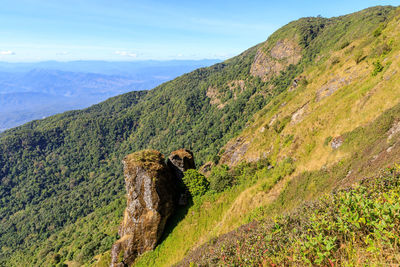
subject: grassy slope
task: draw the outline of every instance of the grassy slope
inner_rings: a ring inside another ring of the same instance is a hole
[[[329,193],[334,189],[344,187],[366,176],[370,177],[377,174],[378,170],[382,167],[397,161],[400,154],[400,146],[399,133],[395,134],[388,143],[388,130],[400,120],[400,104],[381,115],[372,123],[345,134],[347,138],[339,150],[352,151],[353,157],[339,162],[321,170],[303,172],[297,175],[293,171],[294,163],[283,162],[268,170],[268,164],[242,164],[232,169],[237,181],[237,185],[221,194],[206,196],[199,200],[196,207],[191,207],[187,215],[174,229],[155,251],[149,252],[138,261],[137,266],[155,265],[160,266],[168,266],[176,262],[193,249],[205,242],[236,228],[242,224],[271,217],[296,208],[306,200],[310,201]],[[209,204],[209,197],[213,197],[213,202],[218,204],[214,206]],[[280,191],[276,192],[278,184],[284,182]],[[294,177],[288,181],[290,174]],[[227,202],[226,196],[231,196]],[[196,258],[199,252],[195,251]],[[392,148],[388,153],[388,147]]]
[[[247,176],[251,183],[247,182],[236,189],[235,198],[219,215],[219,219],[207,226],[190,223],[184,219],[167,239],[153,252],[148,253],[138,261],[138,266],[154,263],[166,266],[176,261],[178,255],[183,255],[191,248],[198,246],[207,239],[223,234],[246,222],[296,207],[304,200],[314,199],[340,185],[351,184],[364,176],[375,174],[377,170],[386,164],[395,162],[399,152],[395,138],[388,140],[388,130],[400,119],[398,115],[400,92],[399,84],[396,78],[400,63],[397,54],[400,48],[400,40],[398,36],[399,20],[398,11],[393,12],[389,22],[384,20],[382,9],[374,8],[346,16],[332,19],[321,33],[309,45],[310,49],[319,53],[312,60],[313,64],[308,64],[302,74],[308,81],[292,91],[283,93],[256,115],[252,123],[240,136],[245,140],[250,140],[250,147],[243,158],[251,160],[261,159],[266,155],[267,161],[278,168],[287,157],[294,159],[295,172],[282,170],[282,175],[276,175],[265,167]],[[298,123],[288,122],[280,133],[275,132],[274,124],[267,126],[277,113],[278,121],[291,116],[307,102],[307,108],[305,114]],[[350,80],[336,86],[338,91],[316,102],[316,92],[326,84],[332,83],[343,78]],[[345,141],[339,149],[332,149],[330,145],[332,137],[343,136]],[[202,213],[189,210],[201,221],[213,209],[205,207]],[[379,60],[384,66],[383,70],[373,77],[374,64]],[[276,33],[284,37],[287,32],[284,28]],[[180,229],[191,227],[191,231],[182,231],[181,237]],[[356,59],[361,52],[362,60],[357,63]],[[380,34],[374,34],[377,28],[383,29]],[[194,235],[198,230],[203,233],[201,237]],[[177,241],[185,239],[185,247]],[[230,189],[221,195],[231,194]],[[296,27],[294,22],[286,27]],[[384,47],[390,44],[390,51]]]
[[[333,164],[346,155],[336,153],[328,146],[324,144],[327,137],[336,137],[357,127],[369,123],[386,110],[397,104],[400,96],[400,86],[397,80],[400,60],[397,56],[400,45],[400,40],[397,34],[399,26],[398,17],[393,18],[388,24],[380,36],[374,37],[373,33],[380,24],[377,18],[365,25],[361,26],[364,22],[349,16],[339,20],[338,25],[355,23],[356,27],[348,27],[354,31],[362,33],[360,38],[352,39],[345,35],[330,46],[323,49],[315,60],[302,74],[309,84],[300,86],[290,92],[286,92],[256,115],[255,122],[243,132],[242,137],[246,140],[251,140],[249,149],[242,159],[253,159],[263,157],[263,152],[267,152],[267,157],[276,161],[288,156],[295,157],[299,165],[298,172],[318,169],[325,165]],[[327,36],[337,36],[336,31],[342,31],[341,27],[330,25],[324,31],[315,41],[316,46]],[[276,115],[278,121],[284,121],[284,117],[289,117],[289,121],[282,131],[277,133],[274,127],[275,123],[268,125]],[[318,100],[318,91],[330,87],[337,90],[331,95]],[[378,75],[372,76],[374,65],[378,60],[383,64],[384,68]],[[296,123],[291,117],[304,106],[304,115],[299,115],[300,119]],[[355,59],[360,52],[364,59],[357,64]],[[382,52],[383,47],[390,47],[390,51]],[[342,49],[343,44],[348,44]]]
[[[360,186],[339,191],[321,198],[317,201],[305,203],[296,208],[293,212],[270,219],[265,219],[245,225],[232,232],[212,240],[190,254],[179,266],[189,266],[192,262],[204,266],[284,266],[288,265],[305,266],[315,265],[323,266],[397,266],[400,262],[399,234],[400,212],[399,196],[400,190],[400,170],[397,166],[386,168],[379,176],[366,179],[362,181]]]
[[[344,162],[352,162],[342,172],[346,177],[348,170],[353,172],[347,177],[350,184],[356,173],[363,175],[369,174],[369,167],[363,174],[360,167],[368,167],[368,163],[382,151],[390,147],[389,143],[385,144],[382,139],[379,144],[374,144],[373,140],[384,135],[396,121],[390,120],[390,124],[383,126],[365,137],[360,132],[352,145],[346,145],[346,133],[354,131],[358,127],[370,124],[386,110],[398,104],[400,99],[400,86],[397,80],[399,65],[399,58],[397,57],[400,41],[396,33],[399,26],[397,14],[387,25],[380,36],[375,37],[373,33],[380,24],[366,25],[370,33],[352,41],[345,39],[349,44],[342,49],[341,41],[337,41],[338,46],[333,46],[331,51],[322,51],[317,64],[307,69],[302,75],[307,77],[308,84],[301,86],[290,92],[285,92],[263,110],[257,114],[253,125],[247,128],[239,138],[250,141],[250,145],[243,159],[254,160],[266,156],[273,165],[289,157],[295,161],[296,171],[290,176],[284,178],[267,197],[260,196],[263,202],[259,206],[265,205],[276,199],[292,178],[306,172],[328,169],[333,165]],[[334,79],[339,81],[343,78],[347,79],[350,75],[352,80],[347,85],[337,86],[337,91],[317,102],[316,92]],[[302,196],[296,199],[312,198],[313,194],[322,188],[311,184]],[[343,148],[333,150],[331,146],[332,139],[339,136],[343,136],[345,141]],[[375,76],[372,76],[374,62],[379,60],[384,62],[385,68]],[[304,113],[297,122],[290,121],[294,113],[305,106]],[[278,133],[275,126],[279,120],[283,122],[285,118],[289,118],[283,130]],[[354,57],[362,50],[364,56],[369,55],[364,60],[357,64]],[[385,54],[379,52],[385,43],[391,43],[391,51]],[[328,182],[327,191],[341,182],[333,179]],[[376,161],[375,167],[383,166],[385,159],[381,161]],[[366,151],[367,143],[376,145],[375,150],[371,146]],[[332,64],[332,58],[337,58],[340,62]],[[274,117],[278,117],[276,121],[272,123]],[[363,21],[358,21],[358,26]],[[330,27],[324,30],[329,31]]]

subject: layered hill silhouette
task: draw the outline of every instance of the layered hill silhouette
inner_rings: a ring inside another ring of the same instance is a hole
[[[147,90],[197,68],[212,65],[220,60],[176,60],[174,61],[142,61],[124,62],[80,61],[62,62],[52,61],[33,63],[10,63],[0,62],[0,132],[23,124],[30,121],[46,117],[69,110],[85,108],[117,95],[132,91]]]
[[[84,110],[68,112],[23,125],[0,134],[0,202],[0,264],[15,266],[29,265],[48,266],[56,264],[106,266],[110,263],[110,247],[119,238],[117,231],[123,216],[125,191],[121,160],[128,154],[145,149],[156,149],[165,155],[184,146],[194,152],[196,161],[210,181],[210,190],[202,196],[194,198],[189,206],[183,207],[172,216],[156,249],[136,259],[136,266],[164,266],[195,263],[222,264],[221,258],[231,259],[228,254],[215,253],[215,260],[201,257],[203,251],[215,251],[206,247],[202,250],[195,250],[211,239],[211,245],[224,243],[216,238],[252,221],[267,221],[274,215],[290,212],[305,201],[314,200],[335,189],[351,186],[367,176],[374,176],[385,166],[395,163],[400,152],[398,141],[400,131],[399,120],[400,85],[398,81],[400,40],[400,12],[398,8],[386,6],[370,8],[356,13],[334,18],[310,17],[291,22],[270,36],[267,41],[251,48],[238,56],[207,68],[198,69],[148,91],[133,92],[118,96]],[[329,260],[345,265],[347,259],[329,258],[333,253],[318,261],[312,255],[297,264],[330,264]],[[269,255],[278,261],[265,262],[263,257],[254,257],[254,264],[277,264],[286,262],[286,255]],[[366,249],[364,264],[384,260]]]

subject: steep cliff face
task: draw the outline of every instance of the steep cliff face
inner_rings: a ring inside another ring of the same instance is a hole
[[[195,169],[195,163],[194,158],[192,152],[186,149],[181,149],[175,151],[171,153],[167,160],[167,164],[173,174],[178,180],[178,187],[180,188],[178,204],[180,206],[184,206],[188,204],[188,200],[190,196],[189,192],[184,184],[182,179],[186,170],[191,169]]]
[[[165,163],[164,158],[160,152],[152,150],[146,150],[128,155],[123,161],[127,195],[127,207],[125,211],[124,218],[119,230],[120,239],[112,246],[112,259],[111,266],[123,266],[132,264],[136,257],[146,251],[153,249],[161,236],[166,222],[169,216],[173,213],[177,191],[175,178]]]
[[[127,155],[123,161],[127,196],[127,207],[119,231],[120,239],[113,245],[111,253],[111,267],[131,265],[138,256],[147,251],[151,250],[155,247],[163,232],[166,222],[173,212],[180,196],[179,203],[182,204],[182,195],[185,196],[185,189],[182,182],[183,174],[188,169],[195,168],[193,153],[186,149],[181,149],[171,153],[168,159],[168,166],[163,156],[160,152],[153,150],[146,150]]]

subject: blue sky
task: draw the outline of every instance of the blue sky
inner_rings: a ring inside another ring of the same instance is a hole
[[[370,6],[381,5],[400,5],[400,1],[339,0],[333,1],[283,1],[234,0],[228,1],[209,0],[195,1],[173,1],[97,0],[1,0],[0,19],[0,61],[16,62],[21,61],[68,60],[142,60],[153,59],[160,60],[217,58],[224,59],[235,55],[256,44],[265,40],[272,32],[291,21],[306,16],[317,16],[332,17],[357,11]]]

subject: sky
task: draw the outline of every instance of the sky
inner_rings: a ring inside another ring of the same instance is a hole
[[[0,61],[15,62],[29,62],[53,60],[63,61],[82,60],[130,61],[139,60],[206,59],[224,59],[229,58],[265,40],[276,30],[286,24],[301,17],[314,16],[332,17],[351,13],[374,5],[400,5],[400,1],[344,0],[329,1],[289,0],[272,1],[268,0],[204,0],[200,1],[154,0],[141,1],[131,0],[0,0]]]

